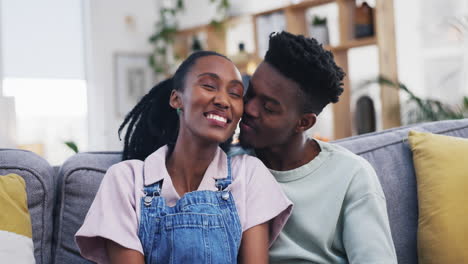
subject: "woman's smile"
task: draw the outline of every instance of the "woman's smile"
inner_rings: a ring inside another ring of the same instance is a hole
[[[227,117],[226,113],[218,111],[212,111],[204,113],[204,115],[210,123],[211,124],[218,127],[227,128],[225,127],[229,126],[227,125],[233,121]]]

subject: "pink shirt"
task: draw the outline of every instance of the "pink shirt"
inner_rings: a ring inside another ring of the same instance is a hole
[[[143,196],[143,179],[146,186],[164,179],[160,196],[165,197],[167,205],[174,206],[180,198],[174,187],[165,165],[166,155],[168,149],[165,145],[146,158],[145,162],[138,160],[127,160],[111,166],[106,173],[94,200],[81,227],[76,234],[75,238],[82,255],[86,258],[99,263],[108,263],[105,241],[109,239],[127,248],[137,250],[143,254],[142,246],[138,236],[138,231],[140,216],[140,201]],[[281,188],[269,171],[259,159],[246,155],[238,155],[231,158],[231,163],[233,182],[227,189],[232,192],[236,205],[243,231],[271,220],[270,230],[270,245],[276,238],[291,214],[292,204],[283,192]],[[214,158],[208,167],[198,189],[217,191],[214,180],[227,177],[227,156],[219,147]]]

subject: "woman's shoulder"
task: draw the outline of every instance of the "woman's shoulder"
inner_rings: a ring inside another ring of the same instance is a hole
[[[232,166],[235,167],[242,167],[250,169],[257,168],[257,167],[264,168],[266,169],[265,165],[256,157],[248,154],[237,154],[239,155],[230,156]]]
[[[132,174],[139,173],[143,170],[144,166],[144,162],[140,160],[135,159],[133,160],[125,160],[114,164],[108,168],[107,173],[117,173]]]
[[[109,181],[116,182],[119,184],[129,184],[133,185],[137,182],[141,182],[141,178],[143,177],[144,162],[140,160],[125,160],[112,165],[108,169],[104,178],[107,182]]]
[[[240,154],[242,155],[231,156],[231,164],[233,176],[234,179],[242,179],[248,184],[252,182],[253,179],[256,182],[276,182],[273,177],[273,176],[266,166],[263,163],[263,162],[256,157],[250,155],[244,154]]]

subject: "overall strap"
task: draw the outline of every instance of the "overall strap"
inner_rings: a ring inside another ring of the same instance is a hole
[[[226,178],[220,179],[216,179],[216,187],[217,187],[219,191],[223,190],[229,186],[232,182],[231,163],[231,157],[229,156],[227,156],[227,166],[228,174]]]
[[[145,184],[145,173],[143,173],[143,191],[146,197],[150,196],[151,197],[155,196],[159,196],[161,191],[161,188],[163,180],[156,182],[147,186]]]
[[[154,197],[160,196],[161,190],[161,188],[163,180],[159,181],[147,186],[142,186],[145,188],[143,189],[145,197],[142,199],[146,207],[150,206]]]

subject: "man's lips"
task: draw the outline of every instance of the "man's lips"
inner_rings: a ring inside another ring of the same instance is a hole
[[[251,121],[247,120],[244,117],[240,123],[241,132],[242,131],[249,132],[254,130],[254,127]]]

